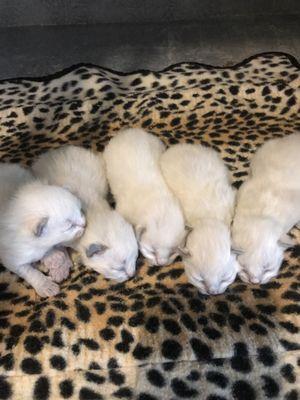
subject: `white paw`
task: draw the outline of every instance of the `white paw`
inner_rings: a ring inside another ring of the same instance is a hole
[[[34,285],[36,286],[34,287],[39,296],[44,297],[49,297],[54,296],[58,294],[60,290],[59,286],[48,277],[44,276],[43,277],[38,284]]]

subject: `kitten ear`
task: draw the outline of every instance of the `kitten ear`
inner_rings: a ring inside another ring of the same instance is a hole
[[[285,249],[292,247],[296,244],[295,239],[291,236],[287,234],[283,234],[278,241],[279,246],[283,247]]]
[[[41,219],[35,227],[33,232],[34,234],[34,236],[39,237],[43,236],[45,233],[47,224],[49,219],[48,217],[45,217]]]
[[[194,228],[188,225],[185,225],[185,230],[187,234],[187,235],[192,232],[193,229]]]
[[[137,225],[135,228],[135,232],[137,240],[138,241],[140,241],[142,236],[146,231],[146,227],[140,226],[142,225]]]
[[[178,247],[177,249],[178,253],[182,258],[186,257],[190,257],[191,255],[189,251],[186,247]]]
[[[186,248],[188,237],[193,230],[194,229],[190,226],[186,225],[185,228],[185,235],[181,244],[178,248],[178,250],[179,252],[181,248],[182,249]]]
[[[95,254],[100,255],[104,253],[108,248],[109,247],[103,244],[98,243],[94,243],[90,245],[86,248],[85,252],[87,257],[90,258],[94,256]]]
[[[244,251],[242,249],[238,249],[238,248],[232,246],[231,248],[231,252],[236,255],[240,255],[243,254]]]

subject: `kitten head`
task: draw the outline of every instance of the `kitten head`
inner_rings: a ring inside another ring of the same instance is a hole
[[[275,221],[268,218],[247,217],[238,217],[234,222],[232,231],[233,235],[233,248],[239,253],[238,258],[240,265],[239,277],[247,283],[262,284],[267,282],[272,278],[276,276],[282,262],[285,245],[280,243],[279,239],[280,235],[280,227]]]
[[[174,198],[169,199],[164,202],[164,198],[160,203],[155,204],[155,208],[146,213],[144,222],[140,225],[136,226],[136,233],[139,244],[140,251],[151,264],[158,265],[167,265],[173,262],[175,258],[179,255],[178,249],[182,244],[184,240],[186,232],[185,231],[184,219],[178,203]]]
[[[81,210],[81,204],[79,200],[68,191],[60,187],[43,184],[39,182],[35,182],[22,186],[11,202],[6,216],[9,220],[9,225],[22,235],[24,239],[42,247],[50,248],[59,244],[67,244],[82,235],[85,227],[85,218]]]
[[[83,263],[88,267],[104,275],[104,278],[113,279],[119,282],[125,281],[134,275],[136,266],[136,261],[138,254],[138,247],[133,228],[120,214],[113,210],[106,208],[105,210],[101,207],[94,206],[87,210],[87,227],[85,233],[78,241],[74,248],[79,251]]]
[[[226,289],[235,279],[238,269],[238,263],[235,255],[231,253],[231,249],[230,232],[227,226],[221,221],[207,219],[200,222],[187,236],[186,245],[182,252],[182,256],[187,276],[190,282],[199,289],[202,294],[222,294]]]

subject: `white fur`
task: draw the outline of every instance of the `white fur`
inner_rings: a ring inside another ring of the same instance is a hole
[[[240,188],[237,198],[237,206],[232,230],[233,236],[233,246],[243,253],[238,258],[242,268],[240,275],[245,282],[260,283],[265,283],[277,275],[282,262],[284,248],[289,247],[291,243],[280,244],[280,239],[286,242],[287,238],[286,233],[300,221],[300,132],[281,138],[268,141],[258,150],[252,160],[250,177]]]
[[[0,185],[1,189],[0,200],[0,258],[5,267],[23,278],[33,286],[39,295],[44,296],[56,295],[60,289],[53,281],[34,268],[32,264],[40,260],[55,246],[60,244],[65,245],[78,237],[83,233],[85,220],[81,213],[81,204],[79,200],[65,189],[59,187],[46,185],[38,181],[34,181],[30,173],[19,166],[7,164],[0,164]],[[39,237],[34,234],[40,222],[46,220],[43,230]]]
[[[33,166],[33,170],[36,176],[51,183],[67,187],[81,199],[87,217],[87,227],[83,236],[72,247],[79,252],[84,264],[102,274],[107,278],[124,281],[135,274],[135,263],[138,252],[137,244],[132,226],[119,214],[110,208],[105,198],[107,194],[107,183],[102,153],[95,153],[83,148],[72,146],[66,146],[59,149],[49,151],[38,159]],[[89,257],[87,253],[90,245],[98,244],[105,247],[105,251],[96,253]]]
[[[230,227],[234,205],[234,192],[230,185],[227,169],[216,151],[199,145],[185,144],[179,144],[169,148],[162,156],[160,161],[163,174],[167,183],[180,202],[188,225],[192,228],[187,238],[186,246],[183,252],[183,257],[186,273],[189,279],[203,294],[218,294],[224,292],[228,285],[234,281],[238,267],[236,258],[231,252]]]
[[[177,200],[168,188],[162,176],[159,165],[159,159],[165,147],[159,139],[141,129],[128,129],[116,135],[109,143],[104,151],[108,180],[117,205],[117,210],[129,221],[135,226],[141,252],[151,263],[159,265],[170,264],[176,257],[178,248],[184,240],[185,233],[184,220],[180,206]]]
[[[68,145],[56,149],[50,150],[43,154],[36,160],[32,166],[32,170],[35,176],[46,182],[67,188],[69,190],[81,200],[85,209],[90,204],[97,203],[98,199],[104,198],[107,194],[108,187],[105,172],[105,164],[101,153],[94,153],[93,151],[77,146]]]

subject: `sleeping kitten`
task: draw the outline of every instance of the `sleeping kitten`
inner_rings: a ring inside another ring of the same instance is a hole
[[[88,267],[102,274],[107,278],[122,282],[133,276],[135,272],[135,265],[138,252],[137,243],[132,226],[118,213],[110,207],[105,198],[107,194],[107,182],[105,174],[105,167],[102,155],[83,148],[72,146],[66,146],[59,149],[49,151],[41,156],[32,166],[35,176],[49,183],[66,187],[73,193],[81,199],[87,220],[87,226],[84,235],[71,246],[79,252],[83,263]]]
[[[181,209],[177,200],[169,190],[162,176],[159,165],[159,158],[165,147],[159,139],[141,129],[129,129],[117,134],[109,143],[104,151],[108,180],[113,194],[116,200],[117,209],[135,228],[141,252],[152,264],[161,265],[170,264],[178,254],[178,248],[183,242],[185,235],[185,229],[184,220]]]
[[[199,145],[185,144],[179,144],[171,147],[163,154],[160,161],[163,174],[166,181],[170,188],[180,201],[187,223],[191,230],[187,237],[185,248],[181,251],[186,273],[191,283],[197,287],[203,294],[218,294],[224,292],[229,285],[233,282],[237,274],[238,266],[235,255],[231,251],[230,224],[232,219],[234,204],[234,192],[230,184],[226,167],[216,151]]]
[[[300,221],[300,132],[281,138],[270,140],[258,149],[251,162],[249,179],[243,183],[238,192],[236,211],[233,224],[233,245],[240,253],[238,258],[241,265],[240,277],[243,281],[264,284],[277,275],[283,259],[284,249],[294,245],[292,238],[287,235],[290,229]]]
[[[59,292],[59,286],[51,279],[32,266],[42,259],[54,246],[61,245],[67,245],[83,233],[85,223],[85,219],[81,212],[81,205],[79,200],[65,189],[54,186],[45,185],[38,181],[34,181],[30,173],[16,164],[0,164],[0,258],[5,267],[21,277],[33,286],[38,294],[44,297],[54,295]]]

